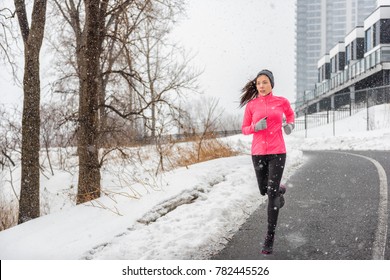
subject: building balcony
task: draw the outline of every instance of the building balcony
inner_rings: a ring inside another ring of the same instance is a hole
[[[339,71],[331,75],[330,79],[323,80],[322,82],[316,84],[313,90],[305,91],[305,93],[301,99],[296,101],[296,111],[304,111],[309,106],[316,103],[322,99],[330,96],[344,90],[349,87],[383,70],[390,70],[390,44],[382,44],[377,46],[368,53],[367,52],[363,59],[353,61],[351,64],[347,65],[343,71]]]

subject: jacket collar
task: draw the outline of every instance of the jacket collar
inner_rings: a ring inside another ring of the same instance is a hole
[[[268,99],[272,97],[273,96],[273,92],[271,91],[270,93],[265,96],[263,96],[259,94],[258,93],[258,98],[264,99]]]

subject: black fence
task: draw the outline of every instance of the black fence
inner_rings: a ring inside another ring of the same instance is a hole
[[[179,142],[190,141],[201,137],[205,139],[218,138],[241,134],[241,130],[220,130],[218,131],[212,131],[205,133],[201,132],[197,133],[184,133],[176,134],[160,135],[155,137],[147,136],[137,139],[133,140],[133,144],[137,144],[141,145],[158,143]]]
[[[337,121],[351,116],[363,110],[367,112],[366,116],[367,130],[369,130],[370,116],[368,110],[370,107],[382,104],[390,103],[390,85],[351,92],[334,95],[334,100],[332,105],[330,97],[319,102],[323,103],[313,105],[318,112],[314,112],[313,108],[303,115],[297,118],[295,122],[295,128],[297,131],[301,130],[305,130],[316,127],[332,123],[334,124]]]

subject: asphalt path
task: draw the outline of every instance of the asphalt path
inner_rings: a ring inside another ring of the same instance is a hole
[[[289,179],[285,206],[280,210],[273,255],[264,256],[260,253],[267,226],[266,203],[262,204],[249,218],[222,251],[210,259],[248,259],[317,260],[345,260],[390,259],[390,242],[386,227],[390,223],[387,203],[389,199],[390,169],[390,151],[311,151],[304,153],[305,164]]]

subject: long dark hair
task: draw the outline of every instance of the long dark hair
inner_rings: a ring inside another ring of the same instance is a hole
[[[252,80],[251,80],[241,89],[242,94],[240,98],[240,108],[247,104],[248,102],[256,97],[257,97],[258,93],[256,86],[256,79]]]

